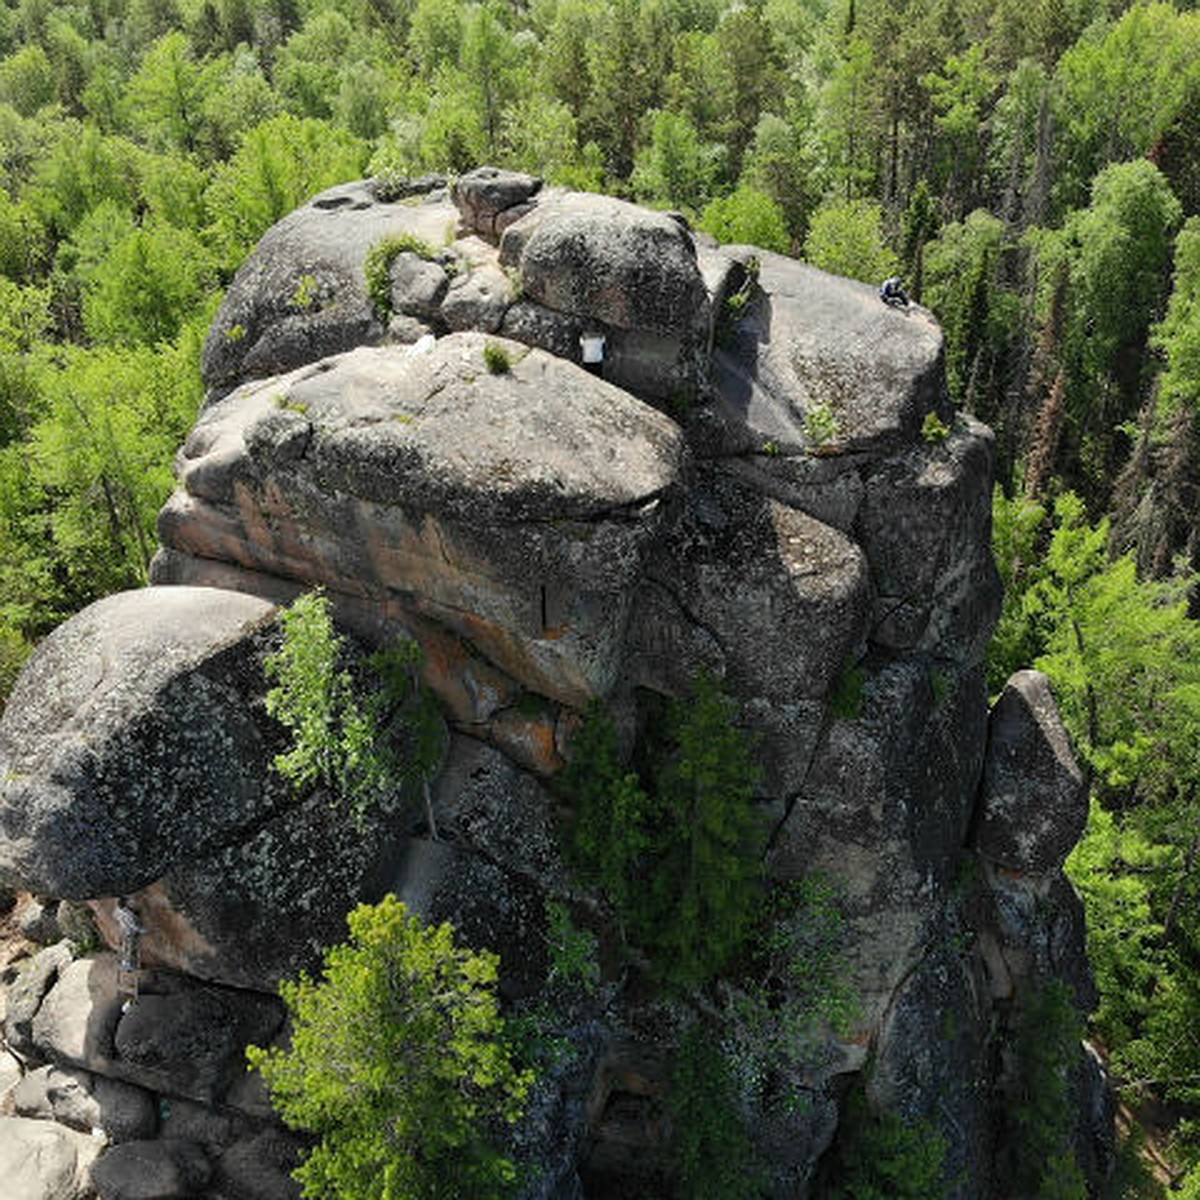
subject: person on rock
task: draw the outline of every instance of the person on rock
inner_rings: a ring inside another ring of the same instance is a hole
[[[901,308],[908,308],[910,300],[903,287],[901,277],[893,276],[884,280],[879,289],[880,299],[889,306]]]

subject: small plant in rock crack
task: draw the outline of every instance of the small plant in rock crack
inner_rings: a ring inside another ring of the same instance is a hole
[[[837,416],[828,401],[812,406],[804,415],[804,434],[818,453],[831,450],[841,436],[841,429]]]
[[[505,374],[511,370],[512,362],[509,353],[503,346],[493,342],[486,342],[483,351],[484,362],[488,372],[494,375]]]

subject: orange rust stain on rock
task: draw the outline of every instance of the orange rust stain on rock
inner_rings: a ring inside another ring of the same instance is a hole
[[[555,714],[549,711],[532,715],[507,710],[498,714],[489,727],[490,740],[500,750],[516,761],[519,765],[543,777],[553,775],[562,767],[563,761],[558,752],[555,738],[557,723]]]

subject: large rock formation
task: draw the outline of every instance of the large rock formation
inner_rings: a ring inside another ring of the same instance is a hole
[[[106,600],[69,621],[37,651],[0,724],[0,867],[39,892],[90,901],[103,936],[116,945],[111,897],[135,892],[150,975],[135,1007],[120,1011],[113,958],[55,947],[36,957],[9,999],[9,1044],[59,1073],[25,1086],[30,1112],[57,1117],[63,1078],[125,1145],[103,1156],[97,1178],[114,1188],[141,1159],[202,1194],[241,1196],[239,1175],[269,1141],[275,1165],[244,1194],[281,1195],[295,1145],[271,1125],[261,1091],[234,1066],[240,1043],[272,1038],[279,1012],[263,994],[338,937],[346,909],[388,891],[501,954],[504,996],[516,1012],[549,1012],[575,1052],[547,1067],[513,1145],[538,1170],[528,1196],[668,1195],[667,1104],[672,1054],[697,1005],[657,994],[619,949],[611,912],[567,868],[553,783],[588,702],[603,700],[627,741],[703,670],[720,676],[758,750],[764,861],[772,882],[836,894],[838,990],[853,998],[844,1022],[764,1051],[731,975],[700,1006],[743,1051],[742,1101],[772,1197],[809,1196],[851,1084],[861,1075],[869,1101],[944,1133],[950,1195],[977,1200],[996,1194],[998,1067],[1011,1041],[1011,1015],[1051,979],[1067,979],[1081,1007],[1091,997],[1078,904],[1060,866],[1081,825],[1077,778],[1044,681],[1016,678],[989,720],[981,661],[1000,603],[990,551],[991,433],[951,407],[944,385],[941,334],[928,312],[883,307],[870,288],[750,247],[715,247],[673,217],[487,169],[392,202],[362,183],[327,191],[268,233],[234,282],[205,348],[209,402],[179,456],[179,488],[162,512],[153,587]],[[429,806],[399,803],[355,826],[319,793],[295,799],[270,768],[282,734],[262,709],[262,653],[278,641],[275,605],[319,584],[357,646],[412,637],[451,732]],[[564,989],[547,946],[548,901],[564,906],[599,942],[597,985]],[[114,1079],[168,1101],[184,1152],[154,1150],[95,1082]],[[371,245],[396,234],[388,304],[378,309],[361,276]],[[604,338],[603,362],[583,367],[582,336]],[[176,1055],[186,1025],[196,1047]]]

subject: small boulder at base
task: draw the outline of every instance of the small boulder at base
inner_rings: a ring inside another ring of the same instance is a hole
[[[126,1143],[109,1149],[92,1167],[91,1178],[101,1200],[173,1200],[200,1195],[211,1177],[212,1167],[203,1150],[194,1143],[183,1141],[139,1141]]]
[[[1087,819],[1087,802],[1083,778],[1053,699],[1046,675],[1027,669],[1012,675],[992,710],[975,832],[975,847],[984,858],[1016,872],[1041,875],[1056,871],[1079,839]]]
[[[0,1117],[0,1172],[5,1200],[84,1200],[94,1194],[87,1181],[88,1169],[102,1147],[98,1141],[51,1122],[17,1117]]]

